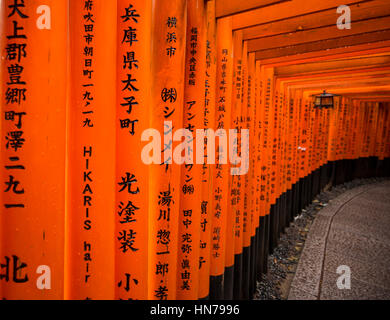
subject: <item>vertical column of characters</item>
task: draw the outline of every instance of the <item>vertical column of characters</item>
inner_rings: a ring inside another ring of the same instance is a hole
[[[21,218],[28,222],[29,214],[34,214],[27,206],[27,172],[31,170],[27,157],[30,153],[25,149],[31,145],[31,132],[27,132],[27,124],[32,124],[32,114],[33,110],[29,108],[32,104],[30,91],[28,87],[27,77],[31,67],[30,48],[32,34],[29,31],[32,10],[30,11],[22,1],[2,1],[2,47],[1,55],[3,62],[1,66],[1,119],[0,123],[1,135],[1,177],[2,183],[1,198],[1,234],[2,238],[0,242],[0,282],[2,299],[15,299],[22,296],[24,290],[32,290],[31,281],[31,264],[36,259],[25,250],[26,246],[23,242],[27,241],[31,245],[37,240],[36,236],[31,239],[29,227],[21,223]],[[23,284],[23,291],[20,289]]]
[[[261,67],[259,59],[258,61],[257,59],[255,67],[255,104],[255,111],[256,119],[254,125],[255,129],[256,128],[254,141],[256,141],[255,158],[255,164],[256,162],[255,171],[256,181],[255,206],[259,219],[262,215],[261,204],[261,176],[262,172],[261,169],[262,149],[261,138],[263,133],[262,130],[263,126],[262,119],[263,121],[262,94]],[[254,231],[252,226],[250,230]]]
[[[240,187],[242,183],[242,175],[229,175],[228,213],[227,222],[226,247],[226,268],[233,268],[237,262],[234,273],[238,271],[239,260],[243,258],[240,255],[240,246],[242,223],[242,217],[241,204],[243,200]],[[233,33],[233,74],[232,83],[233,89],[232,93],[231,120],[230,127],[240,134],[242,125],[241,121],[242,101],[243,94],[242,81],[244,75],[242,59],[242,31],[237,31]],[[233,137],[230,132],[229,137],[229,142],[230,154],[235,156],[229,159],[233,168],[238,162],[238,157],[240,154],[240,138],[238,134]],[[241,274],[238,272],[237,274],[230,273],[225,275],[225,277],[231,276],[231,281],[241,289]],[[231,294],[233,297],[233,283],[227,284],[231,290]],[[234,298],[240,291],[234,290]]]
[[[148,299],[148,275],[144,267],[148,265],[148,238],[149,174],[148,157],[143,155],[141,141],[143,132],[147,131],[150,126],[151,102],[151,83],[152,79],[150,67],[151,59],[151,33],[152,23],[151,19],[152,7],[152,0],[119,0],[117,18],[117,68],[116,137],[116,168],[115,241],[116,299]]]
[[[319,167],[319,158],[321,151],[321,146],[322,126],[322,119],[323,109],[317,109],[315,121],[316,125],[314,135],[316,140],[315,143],[315,163],[314,170],[317,170]]]
[[[232,22],[230,17],[217,19],[217,67],[216,100],[215,125],[216,132],[215,135],[219,137],[216,152],[217,156],[214,181],[214,188],[213,192],[214,196],[212,224],[211,271],[210,273],[212,277],[210,298],[219,298],[223,297],[223,276],[225,267],[226,237],[226,229],[228,214],[228,195],[229,167],[227,163],[228,158],[227,137],[226,133],[230,126],[231,116],[232,80],[232,60],[233,56],[232,49]]]
[[[303,178],[310,174],[314,170],[315,164],[315,157],[317,151],[315,147],[317,136],[315,132],[317,123],[316,121],[317,113],[317,109],[313,108],[309,105],[309,99],[306,99],[304,93],[301,100],[302,116],[303,122],[300,123],[301,131],[301,139],[300,143],[301,153],[301,167],[300,176]]]
[[[289,152],[287,168],[287,180],[289,183],[290,189],[295,183],[295,177],[293,168],[294,166],[294,160],[295,152],[294,148],[295,136],[294,128],[295,122],[294,124],[295,110],[294,102],[295,100],[295,90],[294,90],[289,87],[288,88],[288,101],[289,117],[288,121],[289,139],[289,145],[288,143]]]
[[[235,231],[236,244],[235,242],[235,254],[241,254],[243,245],[243,234],[244,215],[247,216],[249,208],[248,201],[248,197],[245,193],[246,186],[249,182],[249,148],[242,148],[244,143],[249,139],[248,131],[249,119],[248,121],[249,113],[249,108],[248,106],[250,95],[248,86],[249,76],[247,42],[242,43],[242,70],[241,85],[242,89],[241,100],[241,110],[239,118],[240,120],[240,128],[238,138],[238,156],[240,157],[239,164],[240,179],[238,182],[238,206],[240,219],[237,218],[235,222],[237,228]]]
[[[333,144],[334,148],[333,155],[333,161],[337,161],[338,153],[338,140],[340,117],[340,113],[339,115],[341,102],[341,97],[336,97],[336,99],[334,99],[334,116],[333,120],[332,118],[334,127]]]
[[[0,34],[4,35],[5,33],[6,9],[5,2],[0,0]],[[0,112],[3,113],[4,96],[4,92],[3,85],[6,80],[5,73],[2,68],[5,64],[3,63],[0,67],[1,70],[0,75],[1,86],[0,87]],[[3,248],[3,244],[5,240],[3,236],[4,221],[3,220],[3,214],[0,214],[0,260],[4,255]],[[6,37],[2,36],[0,39],[0,54],[2,57],[6,46]],[[3,295],[3,281],[0,280],[0,299],[6,299]],[[3,129],[4,124],[0,119],[0,134],[3,135]],[[1,163],[4,163],[4,158],[3,153],[1,148],[0,151],[0,159]],[[2,194],[0,194],[0,206],[4,205],[3,203],[4,199]],[[3,178],[3,173],[1,173],[1,178]]]
[[[264,120],[265,131],[264,140],[264,147],[266,156],[265,158],[266,186],[266,190],[265,197],[266,207],[265,212],[269,214],[271,206],[273,203],[273,198],[272,175],[273,169],[272,160],[273,150],[274,128],[274,116],[275,112],[274,105],[274,82],[273,75],[274,71],[273,68],[265,68],[265,75],[264,113],[265,111]]]
[[[249,147],[246,149],[248,162],[248,171],[245,176],[244,195],[245,203],[243,217],[243,259],[243,281],[244,287],[249,289],[244,291],[243,299],[249,298],[254,287],[255,279],[255,273],[257,250],[255,243],[255,236],[258,234],[259,222],[258,212],[256,210],[256,160],[257,142],[255,138],[257,129],[256,124],[256,69],[255,52],[248,53],[248,62],[247,99],[246,106],[247,104],[246,118],[244,123],[246,123],[245,129],[249,130],[248,137]],[[254,232],[252,237],[252,227]]]
[[[359,101],[358,102],[358,106],[357,106],[359,110],[358,137],[358,143],[357,147],[358,151],[358,158],[362,158],[363,156],[364,135],[365,124],[366,118],[365,109],[366,111],[365,104]]]
[[[281,152],[280,150],[281,158],[280,181],[279,183],[280,193],[282,196],[282,207],[281,211],[282,219],[282,228],[286,228],[288,224],[287,217],[288,213],[287,192],[287,182],[286,178],[287,162],[287,150],[288,134],[287,127],[288,109],[287,102],[288,97],[287,93],[288,93],[286,85],[283,83],[281,83],[283,96],[282,97],[281,120],[281,126],[280,130],[281,138]]]
[[[269,213],[267,211],[267,203],[266,199],[267,195],[267,141],[269,133],[268,122],[268,108],[266,109],[265,105],[265,101],[267,94],[267,88],[265,74],[265,67],[258,62],[258,66],[260,69],[258,73],[259,77],[258,79],[259,91],[259,142],[260,140],[258,155],[260,158],[258,161],[259,166],[258,167],[259,171],[260,183],[259,208],[262,217]]]
[[[316,169],[319,169],[321,165],[321,157],[323,146],[322,140],[323,136],[324,124],[323,122],[324,118],[324,110],[326,109],[320,108],[318,113],[319,121],[317,131],[318,137],[317,146],[318,152],[317,150]]]
[[[342,109],[343,114],[342,141],[343,141],[342,146],[341,155],[341,159],[345,159],[347,149],[348,135],[348,127],[349,123],[348,114],[349,104],[349,100],[348,98],[344,98],[343,100],[344,102],[343,107],[343,111]]]
[[[266,81],[265,88],[265,98],[264,102],[265,112],[265,120],[264,122],[266,129],[265,141],[267,146],[266,151],[266,157],[265,161],[266,165],[266,200],[266,212],[270,212],[272,197],[271,177],[272,171],[272,156],[273,144],[272,146],[274,119],[274,110],[272,104],[274,100],[274,91],[270,89],[273,84],[269,76],[269,69],[266,68],[265,81]]]
[[[304,143],[307,148],[308,146],[308,124],[309,118],[308,120],[309,115],[306,111],[304,107],[305,107],[302,101],[303,99],[301,89],[297,93],[298,124],[297,129],[299,133],[298,137],[297,154],[297,178],[300,179],[304,177],[305,175],[304,167],[306,155],[306,151],[309,151],[303,145]]]
[[[283,125],[285,113],[284,108],[284,85],[278,81],[279,85],[279,105],[280,105],[279,109],[278,122],[278,146],[277,163],[278,167],[277,178],[277,196],[280,200],[283,193],[283,176],[284,158],[283,160],[284,154],[284,146],[285,136],[283,130]],[[284,212],[281,211],[282,219]],[[283,226],[283,219],[281,222],[281,226]],[[280,209],[283,210],[283,205]]]
[[[277,142],[276,165],[276,182],[275,193],[276,199],[281,200],[283,175],[282,171],[283,167],[283,159],[282,157],[284,136],[282,133],[282,124],[284,115],[283,112],[284,92],[284,88],[280,81],[277,78],[276,82],[278,87],[278,94],[279,96],[278,101],[279,107],[278,105],[277,124]],[[282,221],[280,221],[280,225],[282,225]]]
[[[326,109],[322,109],[320,110],[321,120],[321,134],[319,142],[319,147],[318,164],[318,168],[320,168],[321,167],[323,163],[322,159],[323,151],[325,147],[324,138],[326,130],[325,121]]]
[[[293,170],[294,155],[293,148],[295,136],[294,131],[294,116],[295,112],[294,105],[294,93],[295,91],[290,88],[288,88],[288,123],[287,127],[288,133],[288,146],[287,144],[288,152],[286,172],[286,178],[288,186],[288,189],[291,189],[293,184],[295,183],[294,179]]]
[[[239,117],[239,125],[240,127],[238,133],[237,146],[239,161],[239,168],[236,168],[239,173],[239,179],[237,179],[237,205],[236,216],[233,217],[235,226],[234,234],[235,238],[234,250],[235,258],[235,272],[234,287],[240,289],[234,289],[234,296],[237,298],[242,299],[249,286],[249,284],[243,282],[244,270],[244,264],[245,264],[243,252],[244,236],[244,219],[247,219],[249,210],[248,197],[245,191],[246,187],[249,183],[249,146],[248,141],[249,137],[248,126],[248,114],[249,110],[248,103],[249,96],[248,87],[248,81],[249,79],[247,41],[241,44],[242,50],[241,79],[237,73],[237,81],[241,80],[241,105]]]
[[[278,84],[278,80],[275,80],[271,94],[272,103],[270,103],[270,124],[272,121],[272,125],[270,127],[271,131],[270,146],[270,161],[269,165],[270,181],[270,204],[272,205],[276,203],[277,193],[277,173],[278,161],[277,157],[278,151],[278,130],[279,108],[280,108],[279,101],[280,100],[279,91],[280,88]]]
[[[302,90],[296,90],[295,93],[295,103],[294,101],[295,109],[295,119],[294,132],[296,136],[294,149],[295,151],[294,172],[296,182],[299,182],[300,178],[301,178],[299,174],[300,170],[300,149],[301,129],[300,131],[301,124],[301,120],[302,112],[301,108]],[[300,192],[302,191],[301,189]]]
[[[337,156],[336,160],[340,160],[342,159],[343,145],[344,141],[343,134],[344,124],[345,122],[344,117],[345,99],[343,96],[340,101],[338,112],[339,114],[338,121],[337,144],[337,151],[336,156]]]
[[[342,96],[339,112],[340,117],[338,138],[339,142],[338,159],[338,160],[342,160],[344,155],[345,143],[345,133],[346,119],[345,115],[346,105],[346,98]]]
[[[291,103],[291,91],[287,84],[285,87],[285,129],[286,140],[285,143],[285,167],[284,171],[285,187],[286,191],[291,189],[291,163],[290,165],[291,159],[291,137],[292,139],[291,130],[291,120],[292,116]]]
[[[382,117],[383,115],[383,127],[380,139],[379,155],[378,153],[379,160],[384,160],[386,155],[386,146],[389,130],[389,126],[388,128],[389,122],[389,104],[383,104],[382,106],[383,112]]]
[[[337,110],[339,102],[339,97],[334,97],[334,108],[330,109],[329,120],[329,130],[328,145],[329,145],[328,149],[328,153],[327,155],[328,161],[335,161],[335,146],[336,132]]]
[[[275,197],[280,200],[280,197],[282,193],[281,182],[282,184],[282,170],[283,166],[282,153],[282,145],[284,137],[282,133],[283,108],[284,94],[284,89],[279,80],[277,80],[276,83],[278,87],[277,91],[278,93],[277,128],[277,132],[276,141],[277,145],[276,154],[276,164]],[[282,223],[280,220],[280,224]]]
[[[375,146],[376,140],[375,142],[376,137],[376,133],[378,128],[378,117],[379,103],[377,102],[373,102],[371,107],[372,113],[371,111],[372,117],[370,131],[369,133],[370,137],[369,156],[370,157],[374,157],[375,155]]]
[[[301,153],[301,149],[300,145],[302,137],[301,138],[302,132],[301,128],[302,124],[303,115],[302,108],[302,90],[296,90],[295,95],[295,107],[296,111],[295,118],[295,122],[294,131],[296,135],[295,144],[295,145],[294,149],[296,154],[295,155],[294,167],[295,177],[297,182],[301,179],[300,172],[301,165],[300,161]],[[301,189],[300,192],[302,191]]]
[[[345,105],[344,114],[344,122],[345,120],[344,127],[344,135],[345,143],[344,141],[343,159],[347,159],[348,155],[348,147],[350,132],[350,100],[351,99],[347,98],[344,100],[346,101]]]
[[[291,168],[291,183],[294,184],[297,182],[297,169],[296,171],[297,161],[297,116],[298,112],[297,107],[297,96],[296,89],[290,89],[290,112],[292,112],[291,121],[291,130],[292,134],[291,143],[291,162],[290,160]]]
[[[285,135],[283,131],[284,126],[283,126],[285,114],[284,107],[285,96],[284,95],[284,85],[279,81],[279,102],[280,108],[279,106],[278,125],[278,145],[277,164],[278,168],[277,177],[277,197],[279,198],[283,193],[283,181],[284,155],[284,149]],[[283,207],[280,209],[283,210]]]
[[[357,159],[362,157],[363,137],[364,124],[365,118],[364,105],[359,100],[355,100],[355,107],[357,110],[357,126],[356,131],[357,129],[356,138],[356,145],[354,146],[355,152],[355,156]]]
[[[351,100],[351,118],[352,116],[351,125],[350,145],[349,154],[349,159],[354,159],[356,137],[357,120],[357,109],[355,103],[355,102],[352,98]]]
[[[254,154],[253,163],[254,178],[253,185],[253,193],[251,194],[252,200],[254,207],[255,217],[258,217],[258,221],[261,216],[260,200],[261,190],[261,138],[262,119],[261,104],[262,99],[261,80],[261,68],[260,61],[255,60],[255,68],[254,73],[253,84],[255,92],[254,101],[254,108],[253,112],[254,116],[253,121],[253,129],[251,132],[253,136],[252,142],[254,146],[253,149]],[[254,227],[255,224],[260,223],[256,221],[251,226],[251,237],[254,237],[256,231]]]
[[[290,139],[288,126],[289,124],[289,90],[287,85],[284,85],[283,113],[284,117],[283,122],[283,134],[284,138],[283,151],[283,192],[287,192],[290,188],[289,186],[289,182],[287,180],[287,171],[289,152],[289,137]],[[287,205],[288,207],[288,202]]]
[[[329,142],[330,126],[330,122],[331,108],[330,108],[326,110],[325,114],[326,120],[325,118],[326,132],[324,138],[324,142],[325,146],[323,154],[323,163],[326,164],[328,163],[328,156],[327,158],[329,147]]]
[[[318,163],[317,165],[319,169],[322,165],[322,158],[323,150],[325,146],[324,142],[325,128],[325,115],[326,109],[320,109],[320,113],[321,121],[320,129],[319,146]]]
[[[390,155],[390,103],[386,103],[385,108],[385,124],[383,138],[384,136],[383,141],[382,152],[381,156],[384,160],[384,158],[388,158]]]
[[[149,183],[149,223],[150,229],[149,238],[149,299],[166,300],[176,299],[177,270],[179,241],[178,233],[180,194],[181,165],[176,163],[176,159],[180,159],[181,149],[178,156],[173,154],[173,131],[182,128],[183,124],[184,83],[185,66],[186,20],[187,9],[185,0],[175,0],[173,1],[154,1],[153,5],[152,72],[154,79],[152,83],[152,105],[155,109],[152,114],[151,125],[159,139],[157,151],[153,149],[153,155],[156,159],[151,167]]]
[[[322,158],[323,150],[325,146],[324,142],[325,128],[325,115],[326,109],[321,109],[320,111],[321,121],[321,125],[320,130],[321,128],[319,143],[319,148],[318,163],[318,167],[319,169],[322,165]]]
[[[337,143],[337,160],[341,160],[342,158],[344,147],[344,136],[343,136],[345,121],[344,115],[345,105],[345,97],[342,97],[340,101],[338,112],[339,113],[338,124],[338,131],[337,136],[338,134]]]
[[[256,123],[257,119],[256,100],[256,68],[255,53],[249,53],[248,58],[247,103],[246,120],[246,126],[245,128],[249,130],[249,146],[248,150],[249,154],[247,155],[249,167],[246,176],[245,174],[244,192],[245,206],[243,216],[243,247],[248,248],[251,243],[251,238],[255,236],[256,228],[258,228],[258,212],[256,209],[256,168],[257,164],[256,159],[256,154],[258,146],[258,143],[256,139],[256,135],[258,130]],[[252,228],[254,232],[252,236]]]
[[[354,153],[356,137],[357,119],[357,110],[355,106],[354,100],[352,98],[351,103],[351,118],[352,116],[351,125],[350,144],[349,155],[349,159],[354,159]]]
[[[1,54],[3,62],[1,66],[2,81],[1,96],[1,171],[2,185],[6,185],[1,191],[1,219],[2,237],[0,244],[0,284],[2,288],[2,299],[15,299],[22,296],[26,289],[30,292],[33,287],[30,283],[32,263],[36,261],[36,257],[30,255],[26,247],[25,241],[32,245],[35,252],[39,254],[40,248],[35,246],[41,241],[36,236],[32,237],[30,226],[21,224],[21,218],[28,222],[29,214],[33,214],[27,203],[27,197],[33,187],[27,193],[28,173],[32,169],[27,157],[34,150],[26,150],[31,144],[33,111],[31,97],[31,83],[33,79],[27,79],[31,70],[34,66],[30,56],[31,35],[30,24],[32,10],[21,1],[3,1],[2,16],[3,25],[2,36],[2,49]],[[31,129],[27,130],[28,123]],[[20,289],[23,284],[23,291]]]
[[[348,138],[346,155],[346,159],[350,160],[351,158],[352,148],[351,141],[353,136],[354,120],[354,115],[353,108],[352,99],[349,99],[348,108],[348,112],[347,116],[348,120],[348,131],[347,129],[348,134]]]
[[[1,225],[2,231],[0,265],[0,284],[3,288],[0,298],[9,299],[63,299],[63,273],[65,173],[65,117],[67,54],[67,1],[48,1],[44,6],[38,1],[23,2],[25,1],[10,0],[1,2],[1,29],[2,39],[1,54],[3,62],[1,66],[2,81],[1,98],[1,175],[4,187],[1,196]]]
[[[365,107],[365,117],[364,136],[363,155],[363,157],[367,158],[369,157],[370,149],[370,144],[371,138],[370,133],[372,121],[372,112],[373,114],[372,102],[366,102],[364,103]]]
[[[358,101],[354,99],[352,102],[353,109],[354,115],[354,130],[352,139],[351,144],[352,144],[351,149],[351,159],[358,159],[359,145],[358,139],[359,135],[359,129],[360,117],[359,106]]]
[[[70,77],[71,81],[68,122],[68,153],[67,160],[68,173],[67,208],[66,278],[65,299],[114,299],[115,257],[114,251],[115,219],[115,142],[116,69],[117,3],[100,0],[70,1],[70,30],[71,56]],[[130,175],[122,182],[125,187],[133,183]]]
[[[203,169],[201,163],[194,163],[194,142],[193,134],[199,130],[203,130],[204,122],[204,99],[206,56],[206,27],[204,2],[199,0],[188,0],[187,5],[187,12],[186,65],[184,91],[184,116],[183,149],[185,156],[182,160],[182,166],[180,192],[179,237],[177,299],[189,299],[194,300],[198,299],[199,277],[199,271],[204,262],[204,258],[200,261],[200,234],[210,228],[209,222],[202,212],[202,191]],[[197,152],[199,162],[205,161],[203,145]],[[201,143],[205,142],[203,136]]]
[[[317,170],[318,166],[318,160],[320,149],[320,143],[321,125],[322,127],[321,119],[322,109],[316,108],[315,111],[313,133],[312,132],[313,138],[313,147],[312,145],[313,153],[313,166],[312,170],[314,171]]]
[[[387,131],[386,140],[385,138],[386,143],[384,149],[384,157],[386,158],[390,157],[390,117],[389,113],[390,103],[387,103],[386,105],[387,113],[388,111],[387,118]]]
[[[314,164],[314,141],[315,143],[314,136],[316,109],[314,108],[308,108],[307,101],[304,97],[304,92],[301,101],[301,121],[303,121],[304,125],[304,129],[301,129],[300,144],[299,148],[302,155],[300,162],[300,178],[304,178],[309,175],[313,172]],[[299,127],[302,127],[302,122],[301,122]]]
[[[328,129],[327,124],[328,124],[327,120],[327,116],[329,111],[329,109],[324,109],[323,112],[323,132],[321,138],[321,146],[320,165],[321,166],[325,164],[325,155],[327,151],[327,139]]]
[[[297,124],[297,115],[298,111],[296,101],[297,103],[297,98],[296,89],[290,89],[290,113],[293,113],[290,117],[291,129],[291,158],[290,165],[291,175],[290,173],[291,179],[291,185],[294,185],[294,192],[293,213],[295,214],[298,206],[297,201],[298,191],[297,193],[298,182],[296,169],[297,163],[297,128],[296,130]]]
[[[254,243],[254,250],[257,254],[252,268],[253,276],[253,281],[260,280],[262,274],[266,269],[266,264],[264,264],[267,255],[269,222],[268,212],[266,212],[266,174],[266,167],[267,156],[265,147],[266,143],[265,136],[266,138],[265,111],[264,103],[265,99],[265,83],[264,68],[259,60],[258,60],[255,67],[256,79],[255,78],[256,88],[256,108],[255,106],[256,120],[255,124],[256,130],[255,134],[256,146],[256,168],[256,185],[255,202],[258,219],[259,230],[258,235],[258,239]],[[255,223],[251,227],[251,238],[255,238],[256,234]]]
[[[300,173],[300,177],[304,178],[309,175],[313,172],[314,164],[314,142],[315,144],[314,136],[316,109],[314,108],[308,108],[306,99],[302,98],[302,109],[301,116],[305,124],[305,128],[301,132],[302,136],[300,137],[301,141],[300,146],[303,156],[302,154]],[[302,126],[300,123],[300,127]]]
[[[355,143],[353,148],[354,150],[354,159],[358,159],[360,157],[361,147],[361,130],[362,120],[361,105],[359,101],[358,100],[354,100],[354,107],[356,111],[356,119],[357,117],[356,124]]]
[[[316,160],[318,151],[317,148],[318,142],[318,138],[319,116],[319,108],[308,108],[307,102],[305,100],[305,105],[309,110],[308,115],[309,113],[308,135],[309,139],[308,140],[308,148],[307,146],[308,153],[308,157],[307,155],[309,165],[304,165],[305,169],[304,176],[306,176],[312,173],[316,170]]]
[[[216,31],[215,8],[215,0],[206,2],[206,53],[205,84],[204,89],[205,89],[203,121],[203,127],[206,131],[204,150],[204,163],[202,167],[202,184],[201,207],[201,220],[200,229],[201,227],[199,250],[199,281],[198,298],[203,299],[209,297],[210,278],[211,226],[212,221],[213,195],[209,190],[213,190],[214,171],[215,167],[214,163],[208,161],[210,156],[215,154],[215,150],[209,150],[209,145],[211,145],[209,138],[214,139],[209,133],[214,132],[216,100]]]
[[[346,145],[345,156],[345,160],[347,160],[351,159],[351,142],[353,134],[353,124],[354,120],[353,116],[354,116],[352,107],[353,109],[352,100],[350,99],[348,99],[348,104],[346,113],[347,119],[347,124],[346,129],[348,133],[347,134],[346,138],[347,140]]]
[[[378,105],[378,113],[377,126],[374,151],[374,156],[379,158],[380,152],[381,142],[381,138],[383,130],[384,120],[384,110],[383,105],[384,104],[380,103]]]

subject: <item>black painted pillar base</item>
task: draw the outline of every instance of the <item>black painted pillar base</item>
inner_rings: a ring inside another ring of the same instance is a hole
[[[210,300],[223,300],[224,298],[224,275],[220,275],[218,276],[210,276],[210,290],[209,297],[210,295]]]
[[[252,261],[255,257],[251,254],[251,250],[254,245],[254,241],[255,237],[251,237],[251,245],[248,247],[243,247],[243,253],[242,258],[243,256],[242,275],[242,299],[247,300],[251,297],[251,291],[253,290]]]
[[[234,282],[234,264],[233,266],[227,267],[225,267],[224,284],[224,300],[233,300]]]
[[[242,253],[240,254],[235,254],[234,262],[233,275],[233,299],[236,300],[242,300],[243,298],[243,289],[244,291],[243,284],[243,255]]]
[[[274,229],[275,220],[274,213],[274,205],[271,205],[269,215],[269,230],[268,247],[268,251],[271,255],[272,254],[273,248],[273,243],[274,235],[273,237]]]
[[[269,252],[270,232],[270,215],[266,215],[265,217],[265,221],[264,226],[265,226],[264,237],[264,243],[263,266],[263,272],[265,275],[268,271],[268,258]]]

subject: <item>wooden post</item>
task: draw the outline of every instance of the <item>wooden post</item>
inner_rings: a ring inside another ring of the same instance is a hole
[[[16,7],[14,1],[2,1],[0,11],[1,57],[1,117],[0,126],[1,132],[0,161],[1,165],[0,230],[0,299],[64,299],[64,230],[65,208],[65,160],[67,69],[67,55],[68,51],[67,30],[68,3],[64,0],[48,0],[44,5],[39,1],[18,2]]]
[[[149,233],[149,167],[142,158],[143,145],[141,141],[143,132],[150,128],[150,117],[152,109],[151,92],[152,77],[150,68],[151,62],[152,0],[139,0],[131,2],[124,0],[119,0],[117,17],[118,21],[117,52],[117,69],[116,134],[117,139],[116,148],[116,170],[115,239],[116,299],[148,299],[148,275],[144,267],[148,265]],[[127,178],[127,174],[133,180],[131,189],[123,188],[122,180]],[[128,79],[133,80],[132,84],[127,86]]]
[[[84,2],[70,1],[70,77],[71,81],[68,116],[67,197],[65,272],[65,299],[114,299],[115,257],[114,253],[115,207],[115,139],[116,70],[117,3],[98,0],[86,6]],[[132,175],[125,175],[120,185],[128,193],[138,189],[132,184]],[[133,83],[123,83],[123,86],[132,88]]]
[[[212,231],[211,268],[210,299],[222,299],[224,294],[223,277],[225,271],[226,257],[226,237],[228,213],[228,195],[229,167],[227,163],[227,155],[221,157],[221,153],[227,153],[226,146],[223,146],[223,139],[219,138],[222,149],[217,146],[217,154],[214,185],[214,197]],[[217,84],[216,105],[215,126],[216,132],[220,129],[225,130],[229,129],[231,116],[232,74],[232,37],[231,18],[228,17],[217,20]]]
[[[180,193],[181,165],[175,162],[175,146],[173,140],[179,141],[180,137],[175,139],[174,135],[175,131],[183,127],[184,80],[185,68],[185,50],[187,21],[186,16],[187,12],[186,1],[182,0],[172,1],[153,1],[153,19],[154,23],[152,35],[152,74],[154,79],[152,85],[152,105],[154,109],[152,114],[151,125],[161,144],[153,154],[159,160],[151,165],[149,184],[149,263],[148,267],[149,279],[149,299],[166,300],[172,300],[176,299],[177,280],[178,248],[179,243],[178,232],[180,201]],[[193,192],[190,187],[186,192]]]
[[[203,173],[202,164],[195,163],[195,158],[194,146],[192,146],[192,161],[185,162],[181,167],[179,230],[177,296],[180,300],[187,299],[194,300],[198,299],[199,277],[199,270],[204,261],[200,261],[200,238],[201,232],[206,232],[210,225],[205,216],[201,217],[202,211],[202,185]],[[191,134],[197,134],[196,130],[204,128],[204,98],[206,55],[206,27],[204,2],[200,0],[187,0],[187,23],[185,77],[184,90],[184,114],[183,124],[189,135],[183,138],[189,143],[193,143],[194,136]]]
[[[211,236],[213,213],[213,207],[214,199],[213,194],[209,191],[214,189],[215,164],[207,164],[208,155],[207,153],[209,142],[207,137],[205,145],[205,164],[203,165],[202,178],[201,219],[205,224],[205,228],[201,228],[199,262],[199,291],[198,298],[205,299],[209,297],[210,279],[211,247]],[[205,86],[204,121],[202,128],[214,130],[215,128],[216,89],[216,31],[215,8],[215,1],[207,1],[206,8],[207,25],[206,56]],[[213,154],[216,151],[212,150]]]

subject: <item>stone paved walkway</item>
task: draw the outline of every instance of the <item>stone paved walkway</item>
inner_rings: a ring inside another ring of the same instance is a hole
[[[290,289],[289,299],[294,300],[315,299],[325,300],[354,299],[390,299],[390,180],[380,183],[362,186],[348,191],[332,201],[323,209],[319,212],[311,228],[302,253],[295,276]],[[337,274],[337,268],[342,265],[350,267],[351,273],[351,289],[338,289],[337,280],[342,274]]]

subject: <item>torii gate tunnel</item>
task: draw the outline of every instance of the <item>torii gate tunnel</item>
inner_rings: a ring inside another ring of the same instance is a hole
[[[251,299],[262,274],[267,272],[267,258],[277,245],[279,237],[301,211],[325,188],[358,178],[390,175],[390,7],[387,0],[309,0],[210,0],[2,0],[0,11],[1,56],[0,191],[0,299],[137,299],[141,300],[208,299]],[[332,95],[327,108],[314,103],[323,90]]]

